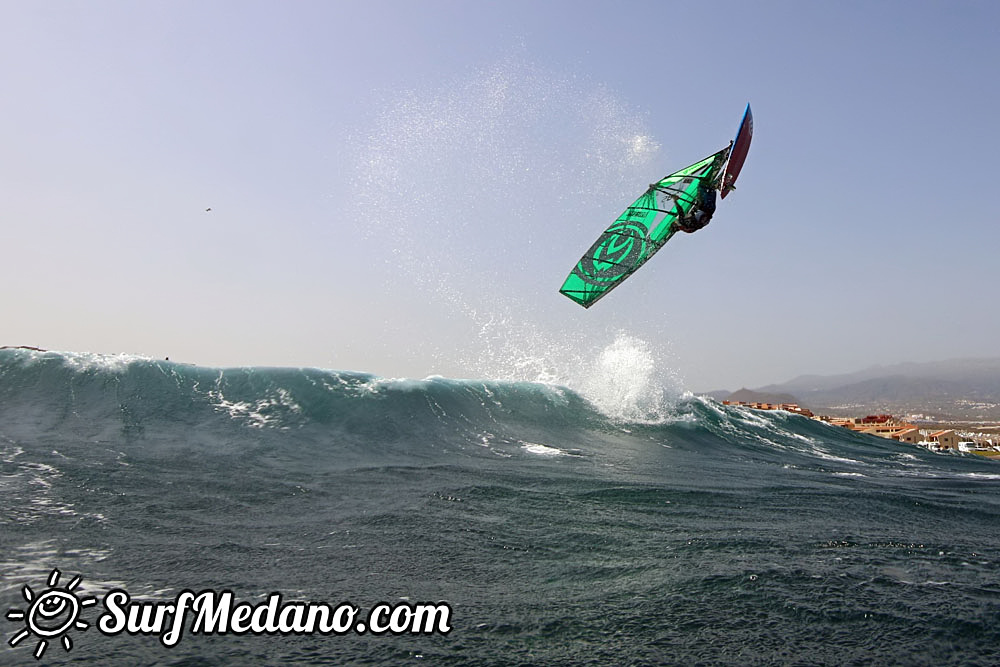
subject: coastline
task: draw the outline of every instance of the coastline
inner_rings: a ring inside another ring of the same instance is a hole
[[[987,458],[1000,460],[1000,424],[995,422],[910,420],[887,414],[867,415],[863,417],[839,417],[815,414],[810,410],[795,403],[775,403],[723,400],[722,404],[766,411],[780,410],[833,425],[903,443],[921,446],[936,452],[955,451],[979,455]]]

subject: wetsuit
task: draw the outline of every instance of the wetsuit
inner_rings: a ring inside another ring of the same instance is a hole
[[[676,222],[677,225],[680,230],[688,233],[692,233],[706,226],[710,221],[716,209],[716,189],[709,187],[699,188],[697,200],[690,213],[686,215],[679,215]]]

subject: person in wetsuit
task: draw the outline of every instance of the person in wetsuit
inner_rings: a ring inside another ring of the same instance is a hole
[[[680,230],[688,233],[692,233],[706,226],[710,221],[716,209],[716,189],[702,182],[699,187],[695,202],[690,211],[685,215],[679,204],[677,209],[680,213],[675,223]]]

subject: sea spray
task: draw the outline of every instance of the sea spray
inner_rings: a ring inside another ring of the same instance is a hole
[[[477,70],[440,88],[399,93],[377,114],[373,125],[356,147],[355,189],[362,234],[392,241],[393,259],[415,261],[419,272],[411,277],[436,283],[435,273],[423,270],[427,253],[432,254],[434,269],[479,274],[484,261],[494,268],[505,268],[543,249],[533,243],[554,238],[569,218],[622,199],[647,172],[660,149],[638,116],[601,86],[553,74],[513,59]]]
[[[363,234],[378,244],[390,269],[390,288],[414,295],[442,318],[434,336],[410,337],[413,353],[436,359],[434,366],[469,377],[559,384],[579,391],[610,417],[659,421],[679,393],[676,376],[666,363],[661,336],[655,346],[636,333],[609,329],[605,320],[574,321],[576,310],[557,318],[551,313],[564,303],[555,290],[580,252],[638,183],[647,182],[660,148],[637,114],[599,85],[545,71],[514,58],[476,71],[439,89],[411,91],[396,95],[379,114],[357,149],[356,189]],[[582,220],[593,221],[593,228],[577,238]]]
[[[629,422],[660,422],[668,418],[682,393],[682,380],[665,362],[650,343],[626,332],[619,332],[614,341],[599,352],[579,382],[578,391],[606,415],[614,419]]]
[[[615,420],[627,422],[658,423],[670,418],[683,392],[683,380],[673,367],[669,342],[663,341],[657,345],[623,330],[612,332],[601,331],[602,336],[563,333],[555,336],[531,322],[502,320],[490,320],[480,329],[478,341],[481,345],[465,363],[478,371],[478,376],[502,381],[537,382],[568,387],[578,393],[605,415]]]

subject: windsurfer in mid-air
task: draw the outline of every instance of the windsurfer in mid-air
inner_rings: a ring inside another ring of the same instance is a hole
[[[753,122],[748,103],[734,141],[728,146],[653,183],[603,232],[572,269],[560,289],[560,293],[587,309],[635,272],[679,230],[692,233],[708,225],[715,213],[717,197],[725,197],[733,188],[745,160],[752,136]]]
[[[678,213],[675,223],[680,230],[688,233],[692,233],[705,227],[710,221],[716,209],[716,189],[702,180],[694,202],[689,212],[685,214],[678,201],[676,208]]]

